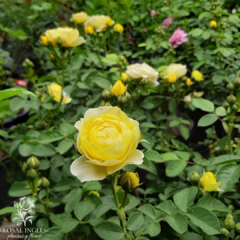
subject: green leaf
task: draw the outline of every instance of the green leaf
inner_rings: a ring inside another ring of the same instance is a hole
[[[214,110],[214,105],[211,101],[204,99],[197,98],[193,98],[192,101],[193,106],[207,112],[213,112]]]
[[[124,208],[125,211],[127,211],[134,208],[138,205],[139,205],[140,201],[140,199],[130,194],[128,194],[129,202]]]
[[[47,157],[52,156],[56,154],[55,149],[53,146],[54,145],[48,144],[41,144],[36,146],[35,146],[32,151],[32,154],[36,156],[43,157]]]
[[[91,202],[86,201],[82,202],[77,203],[77,204],[74,209],[74,212],[79,221],[82,221],[84,218],[85,217],[89,214],[95,209],[95,205]]]
[[[44,240],[57,240],[62,239],[64,234],[59,227],[53,227],[49,229],[48,230],[48,231],[44,233],[40,233],[41,237],[39,237],[39,239]],[[32,238],[28,239],[30,240],[35,240],[36,238],[34,237]]]
[[[72,188],[73,185],[74,187],[75,181],[73,179],[69,178],[65,178],[63,179],[58,182],[57,183],[54,188],[54,190],[58,192],[63,191],[64,191],[68,190]]]
[[[76,219],[70,219],[66,221],[65,221],[63,225],[62,226],[61,230],[65,233],[67,233],[73,230],[79,223]]]
[[[147,225],[147,230],[148,234],[152,237],[159,235],[161,231],[161,227],[159,223],[158,222],[154,222]]]
[[[236,15],[232,15],[232,13],[229,17],[229,21],[235,24],[238,23],[239,23],[240,20],[238,16]]]
[[[73,188],[67,196],[65,208],[65,212],[69,212],[73,211],[73,210],[77,204],[81,199],[82,195],[82,189],[78,188],[75,188],[74,190]]]
[[[144,157],[145,157],[149,160],[157,163],[162,162],[163,162],[161,155],[161,153],[160,155],[157,151],[153,150],[149,150],[145,152]]]
[[[179,213],[172,215],[168,215],[166,218],[167,223],[176,231],[181,234],[182,234],[187,231],[188,224],[186,218],[180,213]]]
[[[47,160],[42,160],[41,159],[40,164],[39,170],[48,170],[46,169],[50,168],[50,166],[51,166],[49,161]]]
[[[37,223],[37,227],[40,228],[49,228],[49,223],[47,218],[42,218],[38,220]]]
[[[122,228],[118,225],[110,221],[103,221],[93,228],[95,232],[96,232],[99,237],[105,240],[119,240],[123,238],[124,236],[124,232]]]
[[[61,227],[65,224],[64,223],[70,219],[71,219],[71,214],[69,213],[63,213],[59,214],[51,214],[50,217],[51,221],[57,225]]]
[[[216,199],[215,198],[208,195],[203,197],[198,201],[197,206],[197,207],[201,207],[207,209],[211,211],[220,212],[228,212],[231,210],[223,204],[220,200]]]
[[[103,78],[97,77],[99,78],[94,78],[94,80],[90,81],[94,83],[101,88],[106,89],[110,91],[110,86],[111,82]]]
[[[190,134],[188,128],[183,125],[180,125],[180,131],[182,136],[186,141],[188,139]]]
[[[42,144],[46,144],[49,143],[63,139],[63,138],[62,134],[58,131],[49,131],[42,133],[38,138],[38,142]]]
[[[11,213],[15,211],[16,209],[13,207],[6,207],[0,210],[0,215],[5,215],[7,213]]]
[[[236,165],[232,163],[233,164],[227,164],[221,167],[217,172],[217,181],[221,181],[221,183],[220,188],[225,191],[231,191],[233,187],[238,180],[240,176],[240,165]]]
[[[150,240],[148,238],[144,237],[139,237],[135,240]]]
[[[234,54],[235,54],[235,50],[225,47],[224,49],[224,47],[220,47],[219,50],[224,57],[228,57]]]
[[[170,200],[166,200],[164,201],[155,207],[166,213],[169,215],[172,213],[175,208],[175,204]]]
[[[166,170],[166,175],[169,177],[174,177],[178,175],[184,170],[187,165],[187,162],[183,160],[176,160],[172,161],[167,165]]]
[[[194,186],[192,186],[190,187],[185,189],[177,193],[173,196],[174,201],[178,208],[184,212],[187,212],[187,209],[191,207],[194,202],[195,197],[198,191],[198,188]]]
[[[193,30],[188,33],[188,34],[193,36],[194,37],[199,37],[203,32],[203,30],[199,28],[197,28]]]
[[[0,100],[4,99],[20,94],[25,94],[29,95],[36,96],[36,95],[23,88],[11,88],[9,89],[1,90],[0,93]]]
[[[162,154],[161,153],[161,158],[162,158],[164,162],[172,160],[179,160],[179,157],[175,154],[171,152],[166,153]]]
[[[215,158],[212,162],[211,165],[217,165],[226,163],[239,162],[240,162],[240,156],[238,156],[230,154],[226,154]]]
[[[178,151],[174,151],[173,153],[180,157],[182,159],[187,161],[188,159],[189,161],[190,156],[191,156],[189,152]],[[176,159],[171,159],[174,160],[178,160]]]
[[[223,107],[221,106],[217,108],[216,109],[215,111],[218,116],[226,116],[227,112],[226,114],[226,109]]]
[[[193,232],[189,232],[185,234],[183,240],[204,240],[202,236]]]
[[[76,128],[72,125],[68,123],[62,123],[60,127],[60,132],[64,135],[62,136],[67,136],[75,132],[76,130]]]
[[[208,126],[212,124],[217,120],[218,120],[218,119],[217,115],[213,114],[208,114],[206,115],[201,118],[200,119],[198,122],[198,126],[203,127],[204,127]]]
[[[27,157],[31,155],[33,150],[33,146],[28,144],[20,144],[19,147],[19,151],[22,156]]]
[[[154,124],[149,122],[144,122],[140,124],[140,127],[143,128],[156,128],[158,127]]]
[[[15,197],[20,197],[25,196],[30,194],[30,190],[29,188],[25,188],[29,185],[25,182],[21,182],[15,181],[10,188],[8,194],[10,195],[8,196]]]
[[[58,153],[59,152],[60,154],[64,154],[65,153],[73,146],[74,142],[72,139],[66,139],[62,141],[61,141],[56,149]]]
[[[213,213],[208,210],[204,208],[198,207],[194,207],[190,209],[186,215],[191,219],[193,223],[202,229],[206,234],[211,235],[215,235],[220,233],[220,225],[218,219]]]
[[[202,33],[202,38],[206,40],[210,38],[211,34],[210,31],[206,30],[208,31],[204,31],[203,35]]]
[[[116,205],[113,197],[111,196],[105,196],[101,198],[101,199],[103,203],[101,205],[100,204],[96,210],[96,217],[100,217],[101,216],[108,211],[113,208],[117,206]]]
[[[85,191],[90,191],[94,190],[97,191],[101,190],[102,186],[101,185],[98,181],[90,181],[85,183],[84,182],[83,189]]]
[[[152,218],[153,219],[155,219],[156,215],[155,209],[154,209],[152,205],[148,204],[145,204],[141,206],[137,209],[146,215]]]
[[[144,222],[144,218],[142,214],[142,213],[135,212],[131,214],[130,215],[127,222],[127,229],[129,229],[131,231],[135,231],[140,228],[143,224]]]

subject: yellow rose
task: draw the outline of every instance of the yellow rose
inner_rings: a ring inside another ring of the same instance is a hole
[[[204,93],[205,92],[195,92],[191,93],[184,97],[183,101],[187,103],[187,104],[191,103],[192,99],[192,96],[194,96],[198,98],[201,98]]]
[[[186,81],[186,84],[189,86],[191,86],[192,83],[190,78],[189,77]]]
[[[48,41],[47,37],[43,36],[41,36],[40,39],[41,39],[41,43],[44,45],[48,45]]]
[[[119,33],[122,34],[122,33],[124,29],[122,25],[120,24],[115,24],[114,26],[114,30]]]
[[[55,59],[54,53],[53,55],[51,52],[50,57],[51,59]]]
[[[104,32],[106,30],[107,26],[111,26],[115,23],[114,22],[110,17],[103,15],[94,15],[96,16],[89,17],[84,24],[85,28],[85,29],[90,26],[92,29],[96,29],[96,32]]]
[[[59,46],[57,44],[58,39],[59,40],[61,40],[62,46],[65,47],[75,47],[85,42],[84,38],[80,36],[79,37],[79,32],[77,29],[69,28],[59,28],[55,29],[47,30],[45,33],[45,37],[46,37],[48,42],[49,42],[55,47]]]
[[[70,97],[65,91],[62,91],[62,87],[59,85],[55,83],[53,83],[49,86],[48,87],[48,94],[53,97],[55,101],[60,102],[61,98],[61,94],[63,95],[62,104],[66,104],[70,102],[71,102],[72,99]]]
[[[121,76],[121,80],[125,82],[127,81],[128,77],[129,76],[125,73],[122,73]]]
[[[126,89],[126,85],[125,87],[121,80],[118,80],[111,89],[111,93],[115,95],[117,97],[121,96],[125,91]]]
[[[210,27],[212,27],[212,28],[217,26],[217,22],[214,20],[213,19],[210,23]]]
[[[105,178],[109,175],[121,169],[125,166],[132,164],[140,165],[143,161],[144,154],[139,150],[136,149],[141,137],[139,126],[138,122],[130,118],[118,107],[106,106],[102,107],[87,110],[83,118],[75,124],[75,126],[79,132],[77,139],[77,147],[79,151],[83,156],[80,157],[73,162],[70,169],[72,174],[78,178],[82,182],[94,180],[101,180]]]
[[[161,72],[160,76],[161,76],[163,80],[171,83],[175,83],[177,80],[178,79],[183,76],[186,75],[187,70],[185,65],[179,64],[171,64]]]
[[[203,74],[200,72],[196,70],[194,70],[191,75],[192,77],[193,78],[197,81],[202,81],[203,79]]]
[[[139,178],[137,173],[130,172],[126,172],[121,178],[120,180],[120,184],[124,190],[128,192],[132,192],[139,184]]]
[[[84,12],[79,12],[81,13],[72,14],[71,21],[75,23],[76,24],[81,24],[85,22],[87,18],[87,14]]]
[[[136,64],[135,64],[128,66],[126,73],[130,79],[135,80],[139,80],[146,79],[148,80],[148,84],[154,87],[158,86],[159,84],[159,82],[157,82],[159,73],[156,71],[151,67],[145,63],[142,64],[138,63]]]
[[[84,30],[86,34],[90,34],[90,35],[94,33],[94,30],[91,26],[87,26]]]
[[[206,173],[205,173],[203,177],[200,179],[200,183],[204,188],[205,191],[209,192],[216,191],[220,191],[219,186],[221,185],[221,181],[217,183],[216,181],[216,177],[212,172],[208,172]]]

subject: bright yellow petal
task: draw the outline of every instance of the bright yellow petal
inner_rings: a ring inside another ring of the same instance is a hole
[[[106,168],[107,170],[108,175],[109,175],[119,170],[128,165],[133,164],[139,165],[142,164],[144,155],[140,150],[135,150],[132,154],[127,157],[126,161],[125,161],[120,164],[113,166],[108,167]]]
[[[221,184],[221,182],[217,182],[219,183],[210,184],[205,186],[204,189],[204,190],[208,192],[217,191],[218,188]]]
[[[78,178],[81,182],[97,180],[101,180],[107,177],[108,173],[107,175],[106,167],[102,167],[92,164],[86,161],[89,160],[84,156],[82,156],[78,158],[71,164],[70,169],[71,173]]]

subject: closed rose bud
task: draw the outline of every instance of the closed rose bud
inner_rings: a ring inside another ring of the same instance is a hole
[[[43,178],[38,181],[38,187],[42,188],[45,189],[43,188],[48,188],[50,184],[49,180],[47,178],[43,177],[41,177]]]
[[[132,192],[139,184],[139,178],[137,173],[130,172],[126,172],[121,178],[120,180],[120,184],[125,191],[128,192]]]
[[[240,222],[235,225],[235,230],[236,228],[237,233],[240,233]]]
[[[225,108],[228,108],[229,107],[229,103],[225,101],[223,104],[224,109]]]
[[[223,236],[228,237],[229,236],[229,232],[226,228],[222,228],[220,231]]]
[[[35,156],[31,156],[27,161],[27,164],[29,168],[38,169],[40,165],[40,163],[36,157]]]
[[[235,86],[239,86],[240,84],[240,77],[239,76],[235,79],[234,80],[233,82]]]
[[[126,103],[128,100],[126,96],[122,95],[123,96],[119,96],[117,99],[118,102],[121,103]]]
[[[236,97],[232,94],[227,97],[227,102],[230,104],[234,104],[236,101]]]
[[[226,219],[233,219],[233,218],[232,214],[228,213],[226,216]]]
[[[235,103],[232,107],[233,110],[237,111],[238,109],[237,103],[236,105]]]
[[[48,40],[46,36],[41,36],[40,39],[41,39],[41,43],[44,45],[48,45]]]
[[[210,192],[215,191],[219,191],[219,186],[221,185],[221,181],[219,182],[216,181],[216,177],[212,172],[208,172],[206,173],[205,173],[203,177],[200,179],[200,183],[204,189],[205,191]]]
[[[25,173],[27,171],[28,167],[26,163],[24,162],[22,165],[22,171]]]
[[[235,226],[235,224],[233,220],[234,219],[228,218],[226,220],[225,218],[224,224],[225,228],[229,230],[233,229]]]
[[[27,178],[31,180],[32,179],[36,178],[37,176],[37,172],[33,169],[29,169],[27,172]]]
[[[117,97],[122,96],[126,90],[126,86],[123,84],[121,80],[118,80],[111,89],[111,93],[115,95]]]
[[[229,204],[228,207],[231,211],[232,212],[233,212],[235,208],[234,207],[232,204]]]
[[[126,92],[125,95],[126,96],[128,101],[131,100],[131,96],[129,92]]]
[[[102,91],[102,93],[101,97],[105,100],[107,100],[111,98],[112,94],[109,90],[105,89]]]
[[[126,73],[122,73],[121,76],[121,80],[125,82],[128,80],[128,75]]]
[[[214,20],[213,19],[210,23],[210,27],[212,27],[212,28],[217,26],[217,22]]]
[[[234,85],[232,83],[228,83],[227,86],[227,90],[229,91],[233,91],[234,89]]]
[[[200,179],[200,175],[197,173],[199,172],[193,171],[190,176],[190,180],[192,184],[193,183],[194,185],[194,183],[198,183]]]
[[[240,240],[240,236],[237,236],[237,238],[236,236],[234,240]]]

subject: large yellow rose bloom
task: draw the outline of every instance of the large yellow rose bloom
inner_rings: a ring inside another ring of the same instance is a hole
[[[160,75],[164,81],[172,83],[175,83],[177,80],[178,79],[183,76],[186,75],[187,71],[186,66],[181,64],[171,64],[163,71],[162,71]]]
[[[70,97],[65,91],[62,91],[62,87],[59,84],[53,83],[52,84],[48,86],[48,94],[53,97],[55,101],[60,102],[61,98],[61,94],[63,94],[62,104],[66,104],[70,102],[71,102],[72,99]]]
[[[105,106],[103,107],[95,108],[87,110],[83,118],[75,124],[75,126],[79,132],[77,139],[77,147],[80,153],[83,155],[74,161],[71,166],[71,173],[75,176],[82,182],[94,180],[101,180],[105,178],[109,175],[121,169],[125,166],[132,164],[140,165],[143,161],[144,154],[139,150],[136,149],[141,137],[139,126],[138,122],[130,118],[118,107]]]
[[[139,64],[141,63],[138,63],[128,66],[126,73],[131,80],[137,80],[146,79],[148,80],[148,84],[154,87],[158,86],[159,84],[159,82],[157,82],[158,76],[159,73],[156,71],[150,66],[145,63]]]
[[[217,183],[216,181],[216,177],[212,172],[209,172],[205,173],[203,177],[200,179],[200,183],[204,188],[205,191],[210,192],[214,191],[218,191],[220,190],[219,187],[221,185],[221,181]]]
[[[79,12],[81,13],[72,14],[71,21],[75,23],[76,24],[81,24],[85,22],[87,18],[87,14],[84,12]]]
[[[57,28],[55,29],[48,30],[45,32],[45,36],[47,39],[48,43],[50,43],[55,47],[59,46],[57,45],[57,41],[60,40],[61,40],[62,46],[65,47],[75,47],[85,42],[84,38],[80,36],[79,37],[79,32],[77,29],[69,28]]]
[[[115,95],[117,97],[121,96],[122,95],[123,95],[126,90],[126,86],[123,84],[121,80],[118,80],[111,89],[111,93]]]
[[[108,26],[112,26],[114,23],[114,22],[110,17],[103,15],[96,15],[88,18],[84,24],[85,29],[90,26],[91,27],[97,31],[95,32],[104,32]]]

